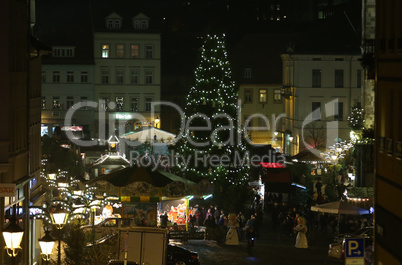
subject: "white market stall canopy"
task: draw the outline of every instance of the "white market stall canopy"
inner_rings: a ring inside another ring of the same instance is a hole
[[[334,202],[313,206],[311,206],[311,211],[327,213],[338,214],[362,215],[369,214],[369,210],[368,210],[361,208],[355,206],[346,202],[340,201],[336,201],[338,202]]]
[[[167,132],[157,128],[150,128],[144,129],[140,131],[131,132],[123,135],[121,138],[127,139],[131,141],[138,141],[143,143],[148,142],[157,142],[170,144],[174,143],[176,136],[175,134]]]

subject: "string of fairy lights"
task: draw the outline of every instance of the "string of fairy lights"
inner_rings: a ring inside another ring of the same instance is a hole
[[[358,103],[357,102],[353,108],[352,106],[351,116],[350,116],[347,118],[349,125],[352,129],[364,129],[364,125],[365,121],[364,116],[364,109],[360,107]]]
[[[232,74],[225,45],[225,34],[219,35],[211,35],[207,34],[201,53],[201,62],[195,70],[195,79],[196,85],[191,88],[189,93],[186,98],[185,114],[182,121],[190,120],[196,122],[207,125],[210,120],[213,133],[206,136],[201,136],[197,133],[186,128],[182,139],[190,138],[197,143],[208,142],[213,138],[213,143],[203,147],[197,146],[193,146],[188,141],[184,140],[182,145],[179,148],[179,152],[183,154],[193,154],[196,152],[201,155],[223,154],[224,155],[233,156],[236,151],[243,153],[247,150],[243,142],[237,143],[225,143],[224,135],[233,132],[243,136],[243,130],[236,120],[236,115],[241,107],[237,104],[238,94],[235,83],[232,79]],[[200,169],[193,167],[186,167],[183,162],[178,164],[179,169],[188,174],[194,174],[209,179],[212,183],[218,180],[223,180],[238,185],[247,183],[249,179],[248,172],[249,167],[247,162],[240,166],[231,163],[229,167],[219,165],[213,169],[210,167],[204,167]],[[222,113],[231,114],[232,120],[226,119],[221,116]],[[205,115],[202,110],[207,110],[210,115]],[[237,175],[241,177],[233,178],[233,175]],[[208,160],[208,155],[204,158]]]
[[[70,176],[68,171],[58,169],[57,171],[50,173],[46,171],[48,160],[43,158],[41,162],[43,168],[40,173],[40,177],[44,179],[51,191],[51,199],[41,207],[31,206],[35,209],[33,213],[33,219],[41,219],[45,222],[51,224],[50,211],[56,207],[68,211],[69,215],[68,223],[75,219],[86,219],[91,209],[100,208],[105,204],[105,202],[96,198],[95,195],[96,187],[80,184],[80,180]],[[53,191],[57,191],[57,197],[53,197]]]

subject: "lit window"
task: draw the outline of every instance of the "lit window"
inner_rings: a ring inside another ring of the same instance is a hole
[[[275,89],[274,92],[274,103],[280,103],[282,102],[282,98],[281,91],[280,89]]]
[[[60,72],[58,71],[53,71],[53,83],[60,83]]]
[[[116,71],[116,83],[119,84],[123,84],[124,82],[124,70],[119,69],[117,70]]]
[[[260,89],[259,92],[259,102],[262,103],[266,103],[267,101],[267,90],[265,89]]]
[[[131,104],[130,108],[131,106],[131,111],[138,111],[138,97],[133,97],[131,98],[131,102],[130,106]]]
[[[244,78],[251,78],[252,76],[252,69],[250,68],[245,68],[244,71]]]
[[[46,108],[46,97],[43,96],[41,101],[42,109],[45,110]]]
[[[139,70],[131,70],[130,79],[131,84],[138,84],[139,72]]]
[[[81,83],[87,83],[88,81],[88,72],[86,71],[82,71],[81,74]]]
[[[120,44],[116,45],[116,57],[121,58],[125,57],[124,56],[124,46],[123,44]]]
[[[101,83],[104,84],[108,84],[109,82],[109,71],[107,70],[102,70],[101,75],[102,73],[101,79]]]
[[[109,53],[110,49],[108,44],[103,44],[102,47],[102,58],[109,58],[110,54]]]
[[[153,58],[153,46],[151,45],[146,45],[145,50],[145,56],[148,60],[149,59]]]
[[[149,70],[145,71],[145,83],[148,84],[152,84],[153,82],[153,71]]]
[[[60,97],[58,96],[53,96],[53,109],[60,109],[61,107]]]
[[[139,45],[131,45],[131,58],[139,58]]]
[[[74,81],[74,72],[72,71],[67,71],[67,82],[69,83],[73,83]]]
[[[149,111],[147,112],[151,111],[151,107],[152,99],[151,97],[146,97],[145,100],[145,111]]]
[[[116,97],[116,110],[118,111],[122,111],[123,109],[124,98],[122,97]]]
[[[252,103],[252,89],[250,88],[246,89],[245,88],[244,97],[244,102],[245,104],[250,103]]]

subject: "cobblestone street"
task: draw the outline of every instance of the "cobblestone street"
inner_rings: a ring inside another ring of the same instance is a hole
[[[238,246],[228,246],[223,244],[219,245],[214,241],[206,240],[190,240],[187,242],[182,242],[179,240],[171,240],[170,242],[179,245],[192,251],[198,252],[200,259],[202,265],[226,264],[237,265],[255,264],[274,265],[313,265],[317,264],[322,265],[339,265],[340,261],[336,259],[328,257],[328,245],[331,241],[332,236],[328,234],[324,234],[317,231],[309,231],[307,235],[309,245],[309,249],[298,249],[294,247],[296,235],[288,236],[284,236],[278,231],[272,231],[270,223],[270,219],[268,215],[264,215],[263,225],[260,238],[257,238],[255,242],[254,253],[252,257],[248,256],[246,248],[246,240],[242,240]]]

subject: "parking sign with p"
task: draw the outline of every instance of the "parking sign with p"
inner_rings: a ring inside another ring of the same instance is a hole
[[[345,259],[346,263],[344,264],[353,264],[358,265],[362,264],[364,265],[364,238],[349,238],[345,239]]]

